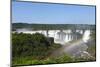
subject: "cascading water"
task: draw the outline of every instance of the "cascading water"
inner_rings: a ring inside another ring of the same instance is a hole
[[[76,37],[81,36],[77,34],[77,35],[74,33],[72,34],[71,30],[63,30],[63,32],[60,32],[60,30],[49,30],[48,33],[49,34],[48,37],[54,37],[54,41],[55,43],[59,43],[64,44],[75,39],[78,39],[76,38],[74,37],[76,36],[78,36]],[[46,37],[47,35],[46,34],[46,30],[43,30],[31,31],[24,29],[20,30],[20,28],[17,32],[21,33],[20,32],[26,33],[30,33],[30,34],[34,33],[38,32],[36,33],[41,33],[45,35]],[[75,32],[77,32],[81,34],[82,34],[83,37],[82,38],[83,41],[86,42],[87,42],[90,37],[90,30],[87,30],[83,33],[85,34],[80,33],[81,30],[77,31]],[[59,33],[59,34],[58,35],[58,33]],[[72,36],[73,36],[73,37],[72,38]]]
[[[86,30],[83,35],[83,38],[82,38],[84,42],[87,42],[89,40],[90,36],[90,30]]]
[[[90,30],[85,30],[84,34],[82,31],[83,30],[76,30],[76,32],[72,32],[71,30],[62,30],[64,31],[56,30],[49,30],[48,33],[48,37],[53,37],[54,38],[54,42],[56,43],[60,43],[60,44],[64,46],[62,47],[61,48],[61,49],[54,52],[55,55],[57,53],[57,55],[60,55],[58,53],[61,53],[61,54],[66,53],[72,55],[73,57],[88,56],[89,56],[89,53],[86,51],[88,47],[86,43],[86,41],[87,43],[90,38]],[[24,30],[19,30],[16,32],[30,33],[30,34],[35,33],[40,33],[45,35],[46,37],[47,35],[46,30],[42,30],[32,31],[26,30],[28,31]],[[73,40],[78,40],[75,42],[70,43],[70,45],[68,45],[69,40],[70,41],[75,41]],[[81,35],[82,37],[83,38],[80,37]]]

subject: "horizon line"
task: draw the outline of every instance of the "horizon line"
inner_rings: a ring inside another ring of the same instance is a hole
[[[48,25],[50,24],[53,25],[53,24],[50,23],[27,23],[25,22],[23,23],[23,22],[12,22],[12,23],[22,23],[22,24],[48,24]],[[96,25],[96,23],[95,24],[77,24],[77,25]],[[60,25],[60,23],[57,24]],[[64,24],[63,22],[62,24]],[[67,24],[69,24],[68,22]],[[71,23],[72,24],[72,23]],[[55,25],[55,24],[54,25]]]

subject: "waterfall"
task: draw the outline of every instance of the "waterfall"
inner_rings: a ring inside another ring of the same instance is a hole
[[[86,42],[89,40],[90,36],[90,30],[86,30],[83,35],[83,41]]]
[[[82,34],[83,37],[82,40],[85,42],[87,42],[90,37],[89,38],[90,34],[90,30],[86,30],[84,31],[86,32],[82,33],[82,30],[76,30],[76,33],[71,32],[71,30],[62,30],[64,31],[56,30],[48,30],[48,35],[46,32],[47,30],[33,30],[35,31],[23,29],[18,29],[17,32],[21,33],[19,32],[27,33],[31,33],[29,34],[36,33],[40,33],[45,35],[46,36],[50,37],[54,37],[54,42],[57,43],[63,43],[63,44],[70,41],[75,40],[79,38],[80,38],[80,34]],[[77,33],[78,33],[78,34],[77,35]]]

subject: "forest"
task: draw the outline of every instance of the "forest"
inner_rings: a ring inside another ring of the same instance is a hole
[[[52,37],[48,37],[50,38],[44,36],[44,35],[38,33],[32,34],[17,33],[13,33],[12,36],[12,55],[13,53],[12,57],[13,63],[14,65],[18,60],[19,58],[19,60],[23,58],[25,61],[25,58],[30,59],[28,60],[32,59],[30,60],[35,59],[39,60],[44,59],[49,56],[51,52],[60,47],[62,46],[60,44],[56,44],[55,45],[54,40]]]
[[[32,34],[19,33],[15,32],[17,33],[12,33],[12,66],[16,67],[14,66],[27,65],[32,65],[47,64],[52,64],[63,63],[82,62],[90,61],[94,61],[96,60],[95,56],[96,58],[96,52],[95,54],[96,50],[95,39],[95,35],[94,31],[91,35],[91,36],[93,39],[93,40],[91,43],[91,41],[87,43],[89,47],[87,50],[88,52],[92,54],[92,56],[94,56],[94,58],[92,57],[81,57],[75,58],[67,54],[64,54],[61,56],[56,57],[52,56],[51,55],[52,52],[60,48],[61,46],[62,48],[62,45],[58,43],[54,43],[54,38],[50,37],[46,37],[42,34],[38,33]],[[92,47],[91,45],[92,44]]]
[[[35,24],[22,23],[12,23],[12,31],[13,31],[17,30],[15,29],[26,28],[34,30],[60,30],[64,29],[62,30],[73,29],[93,29],[91,30],[95,29],[95,25],[87,24],[37,24],[33,23]]]

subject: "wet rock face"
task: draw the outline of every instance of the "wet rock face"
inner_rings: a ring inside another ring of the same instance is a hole
[[[54,38],[52,37],[47,37],[47,40],[49,44],[55,43],[54,42]]]

